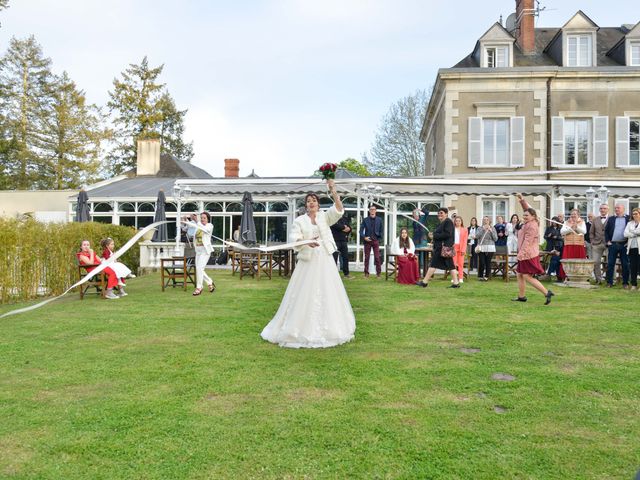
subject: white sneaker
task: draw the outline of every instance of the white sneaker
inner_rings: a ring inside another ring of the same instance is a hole
[[[124,297],[128,295],[124,289],[122,288],[121,287],[119,294],[120,297]]]
[[[132,273],[128,275],[128,278],[136,278],[136,275]]]
[[[459,283],[461,284],[465,282],[464,281],[463,279],[459,279]]]
[[[112,292],[114,291],[110,291],[106,293],[105,298],[110,299],[118,299],[119,297]]]

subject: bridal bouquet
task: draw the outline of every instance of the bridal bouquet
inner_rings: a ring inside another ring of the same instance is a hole
[[[331,163],[324,163],[324,164],[320,166],[319,171],[322,176],[324,180],[333,179],[335,179],[335,173],[337,169],[337,164]]]

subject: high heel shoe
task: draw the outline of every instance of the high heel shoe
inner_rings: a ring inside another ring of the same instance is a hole
[[[215,283],[211,283],[213,284],[208,285],[208,289],[210,293],[213,293],[214,292],[216,288]]]
[[[196,288],[192,294],[193,296],[197,296],[201,294],[202,292],[202,288]]]
[[[519,297],[512,299],[511,300],[511,301],[518,302],[525,302],[527,301],[527,297],[526,296],[524,297]]]

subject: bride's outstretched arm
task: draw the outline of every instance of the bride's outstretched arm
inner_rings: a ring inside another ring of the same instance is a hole
[[[334,201],[335,206],[337,210],[337,211],[342,212],[343,210],[343,205],[341,201],[341,199],[337,191],[335,186],[335,182],[332,178],[327,180],[327,185]]]

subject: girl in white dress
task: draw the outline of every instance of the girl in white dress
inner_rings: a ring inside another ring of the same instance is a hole
[[[261,333],[262,338],[283,347],[296,348],[320,348],[331,347],[348,342],[354,338],[355,326],[355,317],[332,255],[337,248],[329,227],[340,219],[344,212],[340,198],[336,191],[333,180],[329,179],[328,184],[335,205],[326,211],[319,210],[319,203],[317,195],[311,193],[306,196],[305,201],[307,213],[294,220],[291,233],[291,241],[314,240],[311,244],[297,247],[298,261],[278,311]]]

